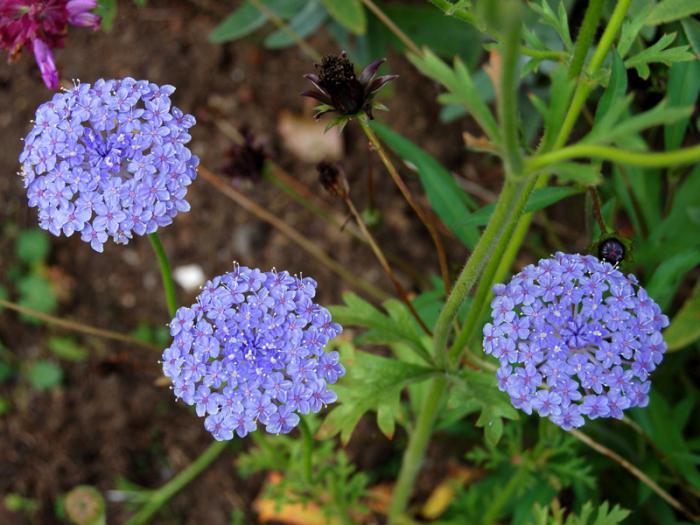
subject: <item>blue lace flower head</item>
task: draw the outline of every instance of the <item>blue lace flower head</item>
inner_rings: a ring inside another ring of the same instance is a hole
[[[208,281],[193,306],[179,308],[170,326],[173,343],[163,352],[163,371],[172,381],[175,395],[189,405],[195,406],[198,416],[205,417],[204,426],[218,440],[229,440],[236,434],[242,438],[262,424],[270,434],[289,433],[299,422],[299,414],[317,413],[323,406],[336,400],[336,394],[327,388],[345,373],[337,352],[325,352],[323,347],[343,329],[331,319],[328,309],[313,303],[317,283],[312,279],[293,276],[286,272],[266,272],[237,265],[233,271]]]
[[[666,347],[661,331],[669,320],[632,275],[626,276],[613,266],[592,256],[558,253],[526,267],[506,285],[496,285],[492,308],[493,323],[485,324],[483,346],[486,353],[499,359],[501,365],[497,373],[500,389],[508,393],[514,406],[529,414],[534,411],[567,430],[584,425],[584,415],[591,419],[602,417],[621,418],[626,408],[648,405],[649,375],[662,360]]]
[[[59,93],[38,108],[32,130],[28,134],[20,157],[21,171],[30,207],[38,207],[39,225],[55,235],[69,236],[76,232],[98,252],[103,251],[103,245],[110,236],[115,242],[124,244],[136,234],[141,235],[154,232],[158,227],[170,224],[177,213],[190,210],[185,198],[187,188],[196,177],[196,168],[199,162],[186,145],[191,139],[188,129],[194,125],[196,119],[171,105],[170,95],[175,91],[175,87],[125,78],[120,80],[98,80],[93,84],[78,84],[70,90]]]

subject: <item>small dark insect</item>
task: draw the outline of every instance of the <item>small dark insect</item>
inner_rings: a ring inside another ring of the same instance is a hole
[[[598,258],[615,266],[622,262],[626,254],[625,246],[621,241],[613,237],[611,237],[601,242],[598,246]]]

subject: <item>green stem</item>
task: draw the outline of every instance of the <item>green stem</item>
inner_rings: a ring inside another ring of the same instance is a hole
[[[519,74],[519,46],[521,35],[521,16],[519,3],[511,3],[512,8],[506,13],[504,22],[506,31],[505,38],[503,42],[503,52],[502,73],[500,79],[500,87],[497,91],[497,98],[498,114],[503,135],[506,170],[506,174],[520,174],[522,170],[522,155],[518,133],[517,89]]]
[[[225,441],[216,441],[209,446],[203,453],[188,466],[167,483],[152,493],[148,500],[136,514],[126,521],[124,525],[141,525],[148,522],[151,517],[171,498],[207,468],[223,451],[229,443]]]
[[[595,34],[602,12],[603,0],[590,0],[584,16],[575,45],[573,57],[569,69],[569,77],[574,78],[579,75],[583,67],[586,56],[592,44]]]
[[[446,376],[437,376],[431,380],[430,386],[421,406],[415,428],[410,434],[409,442],[403,457],[400,473],[394,488],[388,516],[388,525],[395,525],[399,523],[410,498],[414,482],[422,464],[423,460],[445,389],[447,384]]]
[[[590,61],[586,67],[585,73],[588,77],[592,77],[598,70],[602,64],[621,26],[630,4],[631,0],[619,0],[616,5],[610,19],[594,53]],[[594,85],[589,81],[579,81],[576,88],[571,104],[560,129],[553,147],[555,149],[562,147],[566,142],[579,116],[585,102]]]
[[[567,160],[577,158],[592,158],[610,161],[615,163],[650,168],[668,167],[678,165],[695,163],[700,162],[700,145],[664,152],[645,152],[624,150],[608,146],[585,144],[576,144],[570,146],[533,156],[526,161],[527,168],[533,171]]]
[[[175,317],[177,306],[175,287],[169,262],[164,248],[157,233],[156,232],[149,234],[149,237],[157,257],[162,278],[168,310],[171,318]]]
[[[312,453],[313,439],[310,428],[305,418],[301,415],[299,426],[302,438],[302,449],[303,471],[304,481],[309,485],[311,485],[313,481],[312,472]]]

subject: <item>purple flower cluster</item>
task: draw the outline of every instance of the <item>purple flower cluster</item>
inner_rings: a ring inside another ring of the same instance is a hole
[[[666,347],[661,331],[669,320],[632,275],[626,276],[610,264],[590,256],[558,253],[526,267],[506,285],[496,285],[492,308],[493,323],[485,324],[483,346],[486,353],[499,359],[501,366],[497,373],[500,389],[508,393],[514,406],[530,414],[533,410],[567,430],[584,425],[584,416],[593,419],[604,417],[621,418],[626,408],[647,405],[650,386],[649,375],[662,360]]]
[[[192,307],[180,307],[170,325],[173,342],[163,353],[163,372],[172,380],[175,395],[189,405],[195,405],[198,416],[205,417],[204,427],[218,440],[231,440],[235,431],[241,438],[255,430],[258,423],[265,426],[266,431],[274,434],[288,433],[300,422],[297,413],[304,414],[320,411],[323,406],[336,400],[336,396],[326,385],[335,383],[345,372],[337,352],[324,352],[325,344],[341,332],[341,327],[333,322],[327,309],[313,303],[317,283],[312,279],[293,276],[286,272],[266,272],[237,265],[233,271],[208,281]]]
[[[125,244],[134,234],[141,235],[154,232],[158,227],[170,224],[177,213],[190,210],[185,198],[187,188],[195,178],[198,160],[185,145],[192,139],[187,130],[194,125],[196,119],[171,105],[170,96],[176,89],[172,86],[125,78],[121,80],[99,80],[92,84],[78,84],[73,89],[59,93],[38,108],[33,128],[26,137],[24,148],[20,156],[21,172],[28,195],[29,206],[39,208],[39,225],[54,234],[69,236],[76,232],[98,252],[103,251],[103,245],[110,236],[115,242]]]

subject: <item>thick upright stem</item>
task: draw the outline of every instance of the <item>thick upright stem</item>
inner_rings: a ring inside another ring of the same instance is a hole
[[[410,435],[408,446],[404,454],[400,473],[393,492],[388,518],[389,525],[394,525],[398,523],[409,501],[415,479],[421,467],[434,424],[447,383],[445,376],[438,376],[431,380],[430,387],[421,407],[416,424]]]
[[[149,237],[157,257],[159,265],[166,298],[167,307],[171,318],[174,318],[177,310],[177,302],[174,283],[169,262],[164,248],[157,233],[153,232]]]

